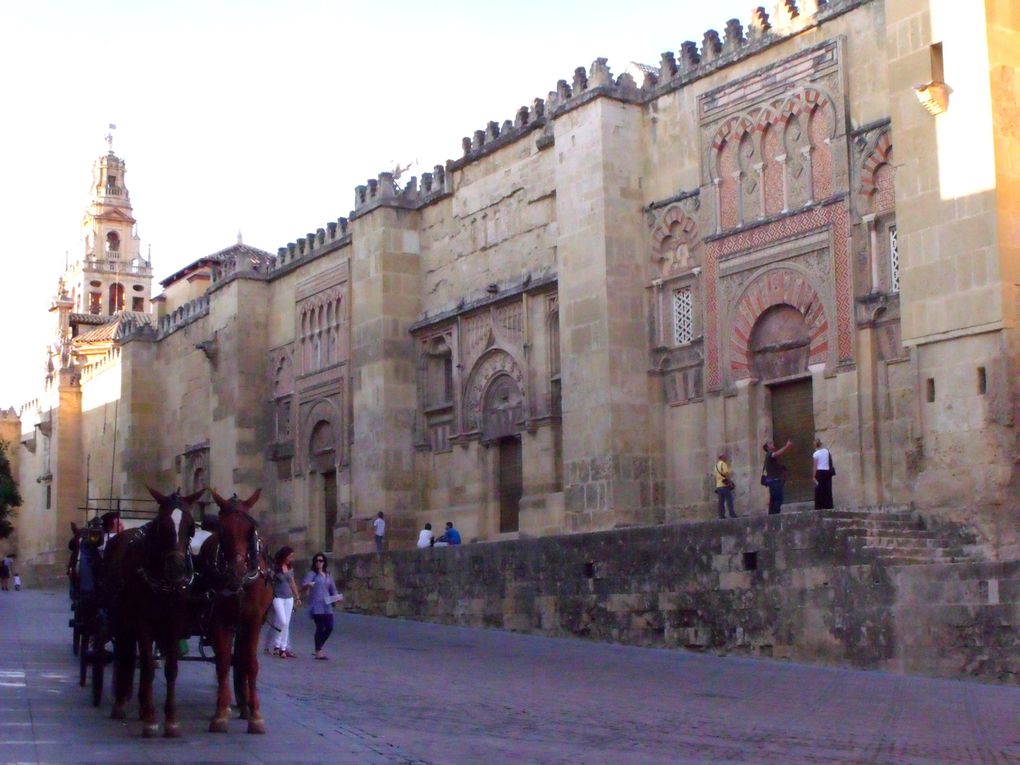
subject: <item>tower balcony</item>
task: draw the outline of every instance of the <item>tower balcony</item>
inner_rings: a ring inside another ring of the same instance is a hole
[[[85,259],[82,269],[92,271],[108,273],[117,273],[125,275],[146,276],[152,277],[152,269],[150,264],[144,261],[133,261],[116,259],[98,258],[90,256]]]
[[[100,188],[100,193],[104,196],[124,196],[124,187],[113,185],[107,185]]]

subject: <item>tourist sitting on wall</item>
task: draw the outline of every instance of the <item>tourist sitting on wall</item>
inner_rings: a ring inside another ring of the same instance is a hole
[[[437,546],[446,545],[460,545],[462,541],[459,531],[454,526],[452,522],[447,522],[445,533],[434,541]]]
[[[420,531],[417,546],[420,550],[431,546],[435,543],[435,538],[432,531],[431,523],[425,523],[423,529]]]

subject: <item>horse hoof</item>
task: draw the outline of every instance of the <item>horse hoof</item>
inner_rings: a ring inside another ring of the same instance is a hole
[[[224,718],[215,718],[211,720],[209,727],[209,732],[216,733],[228,733],[228,720]]]
[[[148,723],[143,726],[143,738],[151,738],[155,737],[159,735],[159,728],[158,724],[152,723]]]
[[[164,736],[168,738],[176,738],[181,736],[181,731],[180,724],[176,722],[172,723],[165,723]]]
[[[250,719],[248,723],[247,733],[252,734],[265,734],[266,730],[264,720],[260,719]]]
[[[124,707],[114,706],[111,711],[111,719],[118,720],[122,720],[126,719],[126,711]]]

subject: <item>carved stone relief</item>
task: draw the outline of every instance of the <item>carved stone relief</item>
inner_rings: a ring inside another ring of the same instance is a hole
[[[506,376],[515,383],[521,399],[520,406],[525,407],[523,393],[525,386],[525,377],[521,365],[505,350],[494,348],[485,354],[476,364],[470,376],[466,387],[464,407],[465,432],[479,431],[481,424],[483,399],[491,383],[498,376]],[[508,390],[501,387],[501,391]]]

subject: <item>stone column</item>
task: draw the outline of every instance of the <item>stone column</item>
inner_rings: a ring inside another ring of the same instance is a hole
[[[386,514],[390,549],[412,546],[415,540],[417,498],[415,490],[413,431],[416,406],[415,352],[409,329],[420,313],[420,267],[419,214],[412,211],[383,206],[374,208],[352,220],[351,301],[353,444],[350,452],[353,487],[352,550],[338,550],[338,554],[374,550],[371,521],[380,510]]]
[[[603,97],[556,117],[558,256],[563,388],[565,499],[569,530],[585,530],[652,521],[648,355],[645,286],[647,260],[640,188],[640,108]]]
[[[267,324],[269,305],[267,283],[259,279],[239,277],[228,282],[211,295],[207,337],[202,341],[212,341],[206,353],[211,367],[212,391],[211,396],[212,416],[209,485],[225,497],[234,492],[245,498],[259,488],[264,488],[263,449],[268,439],[265,416]],[[255,516],[260,513],[256,505]]]
[[[85,493],[81,427],[82,394],[77,372],[73,367],[59,370],[57,381],[57,404],[53,412],[50,460],[50,473],[52,477],[51,502],[50,508],[54,515],[54,529],[52,557],[46,556],[53,565],[52,574],[59,577],[66,559],[66,541],[70,534],[70,522],[82,523],[82,513],[77,509],[84,504]]]

